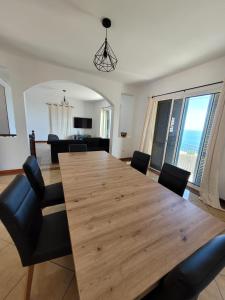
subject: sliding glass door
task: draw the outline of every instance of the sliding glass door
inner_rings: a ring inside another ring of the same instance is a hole
[[[205,159],[207,147],[218,97],[218,93],[196,96],[180,99],[174,99],[159,101],[156,118],[155,130],[153,142],[151,162],[150,166],[156,170],[160,170],[164,162],[176,165],[179,167],[191,172],[190,181],[196,185],[200,185]]]
[[[201,153],[202,142],[204,138],[205,132],[207,129],[207,122],[209,109],[213,95],[202,95],[204,96],[199,96],[187,98],[185,105],[183,121],[180,137],[177,149],[177,154],[175,162],[176,165],[181,168],[187,170],[191,172],[190,181],[193,182],[196,174],[198,160]]]
[[[177,144],[179,129],[182,114],[181,114],[183,107],[183,99],[175,99],[172,104],[172,108],[171,109],[172,113],[171,115],[169,129],[167,139],[166,149],[165,153],[165,157],[164,161],[168,163],[173,164],[175,157]]]
[[[163,162],[164,160],[165,151],[165,147],[167,139],[168,130],[168,126],[170,118],[170,113],[172,104],[172,100],[167,100],[163,101],[159,101],[157,109],[156,119],[152,150],[151,157],[151,167],[155,169],[160,170]]]

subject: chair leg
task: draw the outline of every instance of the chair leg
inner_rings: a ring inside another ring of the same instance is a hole
[[[25,296],[25,300],[30,300],[31,289],[33,276],[34,269],[34,265],[30,265],[32,266],[29,266],[27,272],[28,270],[27,274],[26,285]]]

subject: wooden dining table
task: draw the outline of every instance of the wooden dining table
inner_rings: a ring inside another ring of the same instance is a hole
[[[80,300],[128,300],[139,299],[154,287],[164,275],[206,243],[225,229],[224,223],[203,210],[164,187],[106,152],[99,151],[95,152],[69,153],[59,153],[59,160],[65,199],[75,270],[76,284]]]

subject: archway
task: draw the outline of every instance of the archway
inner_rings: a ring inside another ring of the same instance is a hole
[[[110,138],[110,153],[112,148],[113,122],[113,103],[103,95],[89,87],[69,81],[63,80],[55,80],[41,83],[28,88],[24,93],[26,117],[26,125],[28,134],[30,134],[33,129],[36,136],[37,154],[40,164],[48,164],[50,161],[50,150],[46,143],[49,133],[51,133],[59,135],[61,139],[67,139],[82,138],[82,136]],[[71,119],[69,124],[73,124],[70,136],[61,136],[59,132],[55,129],[53,131],[50,125],[49,105],[60,105],[64,98],[64,96],[73,108],[72,118],[74,123],[75,118],[86,118],[91,119],[92,123],[91,128],[76,128]],[[109,133],[106,137],[101,129],[102,126],[100,117],[102,110],[110,107],[111,113]]]

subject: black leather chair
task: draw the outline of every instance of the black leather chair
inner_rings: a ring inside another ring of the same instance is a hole
[[[63,256],[71,254],[71,247],[66,212],[62,211],[45,216],[42,216],[42,213],[39,200],[36,194],[33,190],[27,178],[23,175],[17,175],[8,187],[4,190],[0,196],[0,218],[11,236],[18,250],[21,260],[23,266],[29,266],[28,271],[26,295],[26,299],[30,299],[30,294],[33,272],[35,264],[43,262]]]
[[[59,137],[57,135],[53,134],[49,134],[48,137],[48,141],[55,141],[59,140]]]
[[[225,235],[220,235],[213,239],[205,245],[195,252],[195,253],[178,265],[162,279],[157,287],[151,292],[141,300],[197,300],[199,295],[225,266]]]
[[[190,174],[190,172],[169,164],[168,163],[164,163],[159,177],[158,182],[172,191],[181,196],[183,196],[183,194],[187,185]]]
[[[31,185],[41,202],[41,207],[43,208],[59,204],[64,203],[64,195],[63,190],[62,183],[60,182],[45,186],[41,171],[37,161],[35,157],[33,156],[29,156],[23,165],[23,169],[30,182]]]
[[[150,155],[139,151],[134,151],[133,156],[131,162],[131,166],[142,173],[146,175],[148,168],[150,159]]]
[[[85,144],[70,144],[69,147],[69,152],[87,152],[87,145]]]

